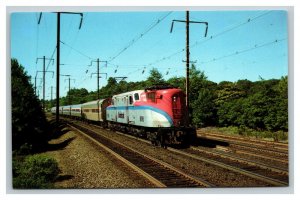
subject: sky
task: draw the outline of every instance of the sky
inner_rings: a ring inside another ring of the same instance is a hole
[[[85,88],[89,91],[95,91],[97,87],[97,80],[95,74],[97,68],[96,59],[100,59],[100,73],[107,73],[100,76],[100,88],[106,85],[109,77],[127,76],[126,81],[137,81],[146,80],[149,75],[149,71],[154,68],[158,69],[166,80],[172,77],[178,77],[185,76],[186,44],[186,36],[185,23],[175,22],[171,34],[170,31],[172,20],[185,20],[186,12],[173,11],[157,12],[117,12],[84,12],[81,30],[79,29],[80,15],[62,14],[61,21],[60,74],[71,75],[71,88]],[[288,47],[287,12],[278,10],[250,10],[245,11],[190,11],[190,21],[208,22],[208,28],[207,37],[205,37],[205,24],[190,24],[190,60],[194,62],[198,70],[203,71],[209,80],[219,83],[221,81],[235,81],[243,79],[254,80],[277,78],[288,75]],[[32,84],[37,73],[37,88],[42,99],[42,73],[38,72],[43,70],[43,60],[37,58],[45,57],[54,59],[54,63],[46,61],[46,70],[54,72],[54,77],[50,72],[46,74],[46,99],[50,99],[51,86],[56,87],[56,27],[57,19],[55,13],[43,13],[39,25],[38,21],[40,13],[30,12],[10,14],[11,58],[16,58],[32,78]],[[68,81],[66,76],[60,76],[60,96],[66,96],[68,89]],[[55,89],[53,89],[53,99],[55,94]]]

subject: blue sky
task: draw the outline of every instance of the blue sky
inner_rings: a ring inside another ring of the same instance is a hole
[[[103,61],[110,61],[106,67],[104,63],[100,63],[100,73],[107,73],[108,77],[127,76],[127,81],[136,81],[145,80],[149,75],[149,70],[156,68],[163,74],[165,79],[177,76],[185,76],[185,50],[185,23],[175,23],[172,34],[170,31],[172,19],[185,20],[185,12],[148,12],[90,12],[84,13],[82,28],[78,29],[80,19],[79,15],[61,15],[61,41],[65,44],[61,44],[61,74],[68,74],[76,81],[71,81],[71,88],[85,88],[90,91],[96,90],[96,76],[91,77],[91,73],[96,73],[96,63],[89,67],[91,61],[98,58]],[[259,80],[259,76],[265,79],[279,78],[288,74],[288,48],[287,15],[285,11],[259,10],[255,11],[190,11],[190,20],[199,21],[205,21],[209,23],[207,38],[204,37],[205,25],[190,24],[190,59],[196,62],[197,69],[203,71],[209,80],[216,82],[225,81],[236,81],[240,79],[247,79],[253,81]],[[33,79],[37,71],[41,71],[43,66],[40,59],[36,65],[36,58],[45,56],[50,58],[55,50],[56,42],[56,13],[43,13],[40,25],[37,24],[39,13],[12,13],[11,18],[11,57],[17,59]],[[49,73],[46,77],[46,97],[50,100],[50,86],[56,87],[55,78]],[[60,96],[65,96],[68,89],[68,84],[65,77],[61,77]],[[48,70],[56,72],[56,61],[54,65],[46,63]],[[104,76],[100,81],[100,87],[106,85],[107,81]],[[42,92],[42,81],[38,80],[37,85]],[[38,78],[42,78],[42,73],[38,73]],[[127,46],[126,50],[119,54]],[[53,58],[56,58],[56,51]]]

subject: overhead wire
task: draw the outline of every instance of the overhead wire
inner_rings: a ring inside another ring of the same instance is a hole
[[[74,46],[77,41],[78,36],[80,31],[78,30],[80,29],[78,29],[74,38],[72,41],[70,46]],[[71,53],[73,49],[71,48],[69,48],[69,50],[67,54],[66,55],[66,59],[65,60],[67,61],[69,57],[69,56]]]
[[[232,56],[236,56],[250,51],[255,50],[258,48],[264,47],[267,46],[281,42],[287,39],[285,38],[281,39],[278,39],[270,41],[272,42],[268,42],[261,44],[255,44],[254,47],[252,47],[245,49],[237,51],[234,52],[226,55],[220,56],[221,57],[211,59],[207,61],[201,62],[201,64],[204,64],[212,62],[218,61],[222,59],[227,58]]]
[[[198,45],[216,38],[222,35],[238,28],[244,25],[254,21],[268,14],[273,11],[268,11],[253,17],[251,18],[250,16],[248,19],[241,22],[234,26],[224,30],[220,32],[210,36],[210,37],[201,41],[198,41],[196,42],[192,45],[190,45],[190,48],[192,48]],[[168,60],[177,55],[185,51],[186,49],[187,48],[182,48],[184,49],[179,50],[168,56],[163,57],[148,64],[146,65],[148,66],[152,66],[163,61]],[[251,48],[249,49],[244,50],[240,51],[236,51],[235,53],[225,56],[227,57],[235,55],[235,54],[244,53],[253,49],[254,48]],[[259,44],[256,48],[262,47],[267,45],[271,45],[268,43],[261,46]],[[280,40],[276,41],[278,42],[282,41]],[[205,62],[201,62],[202,65]],[[173,74],[174,72],[170,73],[168,74]],[[274,43],[274,40],[273,42],[270,43]],[[222,57],[226,58],[223,56],[222,56]],[[219,59],[221,58],[216,58]]]
[[[110,62],[117,58],[119,56],[134,44],[139,40],[142,38],[148,33],[155,27],[160,23],[173,12],[171,11],[170,11],[151,25],[150,26],[150,27],[145,30],[145,31],[138,35],[134,38],[123,48],[114,56],[110,58],[108,62]]]
[[[211,40],[212,40],[226,33],[236,29],[244,25],[254,21],[268,14],[273,11],[268,11],[261,14],[255,16],[251,18],[251,17],[246,20],[243,21],[234,26],[224,30],[220,32],[215,34],[216,35],[212,35],[206,39],[204,39],[200,41],[198,41],[189,46],[191,48],[192,48],[199,45]],[[163,61],[168,60],[177,55],[187,50],[185,49],[187,48],[183,48],[183,49],[177,51],[167,56],[165,56],[152,62],[148,64],[147,65],[147,66],[151,66],[155,64],[159,63]]]
[[[76,49],[65,42],[61,41],[59,42],[61,43],[75,51],[85,57],[89,59],[90,60],[91,60],[94,59],[89,56]]]
[[[49,67],[51,63],[51,62],[55,62],[53,61],[56,50],[57,49],[56,46],[55,47],[50,59],[49,58],[48,64],[46,68],[46,71],[48,71]],[[39,86],[42,87],[42,80],[40,80],[40,82]]]
[[[247,19],[242,21],[236,25],[230,27],[222,31],[210,36],[209,38],[204,39],[200,41],[196,41],[194,44],[190,45],[190,48],[192,48],[199,45],[212,40],[238,28],[251,22],[253,22],[262,17],[272,12],[273,11],[267,11],[265,12],[252,17],[247,18]],[[152,66],[155,64],[168,60],[177,55],[185,51],[187,49],[185,48],[182,49],[177,51],[167,56],[163,57],[148,64],[145,66]],[[247,49],[245,50],[237,51],[234,53],[226,56],[232,56],[236,54],[240,54],[244,53],[253,49],[255,49],[255,47],[253,48]],[[268,43],[265,44],[256,46],[256,48],[259,48],[267,45],[271,45]],[[132,72],[127,75],[133,74],[135,72]],[[119,66],[118,64],[114,64],[115,66]],[[170,73],[168,74],[173,74],[174,72]],[[280,40],[276,41],[279,42],[282,40]],[[270,43],[274,43],[275,41],[274,41]],[[221,58],[216,58],[219,59]]]
[[[243,21],[236,25],[210,36],[209,38],[199,41],[196,42],[192,45],[190,45],[190,49],[196,46],[205,42],[210,41],[220,36],[236,29],[244,25],[254,21],[266,15],[272,11],[268,11],[253,17],[248,18],[246,21]],[[149,32],[158,24],[169,15],[172,13],[168,12],[163,18],[152,25],[144,32],[136,37],[132,40],[113,57],[109,60],[108,64],[112,65],[116,67],[116,70],[120,69],[119,66],[126,66],[119,64],[115,64],[111,62],[124,52],[140,39],[146,34]],[[153,65],[163,61],[168,60],[177,55],[185,51],[187,49],[185,48],[182,49],[173,53],[169,55],[154,61],[146,65],[125,65],[128,66],[132,66],[131,68],[135,68],[133,66],[153,66]],[[256,46],[256,47],[238,51],[235,52],[215,59],[216,60],[222,59],[226,57],[232,56],[237,54],[241,54],[255,49],[258,48],[269,45],[271,45],[267,43],[265,44]],[[70,48],[71,48],[89,59],[93,59],[92,58],[84,54],[78,50],[77,50],[70,45],[66,44],[66,43],[61,41],[61,43],[62,43]],[[128,75],[134,74],[134,73],[142,70],[145,71],[146,67],[135,67],[139,68],[133,72],[129,72]],[[172,73],[168,73],[168,75],[172,74],[178,70],[174,71],[170,72]],[[85,82],[86,78],[82,81]],[[210,59],[209,62],[213,62]],[[275,41],[274,41],[270,43],[274,43]],[[281,40],[276,41],[280,42]],[[200,63],[204,63],[206,62],[202,62]]]
[[[204,64],[221,60],[232,56],[236,56],[253,50],[274,44],[276,44],[285,40],[287,39],[285,38],[281,38],[283,39],[277,39],[267,42],[260,44],[256,44],[253,46],[249,48],[244,49],[236,51],[235,51],[232,53],[221,56],[220,57],[211,59],[207,61],[199,62],[202,64]],[[179,69],[174,71],[170,73],[169,72],[170,68],[169,67],[166,75],[170,75],[176,73],[176,72],[186,70],[184,69]],[[140,68],[137,70],[133,72],[128,73],[127,76],[128,76],[139,71],[143,69],[144,69],[145,71],[146,67],[142,68]]]
[[[48,28],[47,17],[45,16],[43,17],[45,26],[45,32],[48,33],[49,33]],[[45,41],[47,41],[47,42],[45,46],[47,48],[44,48],[44,52],[43,52],[45,56],[46,54],[46,50],[48,50],[50,45],[50,40],[49,39]]]
[[[38,17],[38,13],[36,13],[37,20],[37,24],[36,37],[37,37],[36,40],[36,59],[38,56],[39,42],[39,30]],[[37,64],[35,61],[35,67],[37,72]]]
[[[254,21],[268,14],[273,11],[267,11],[263,13],[253,17],[254,18],[249,18],[246,20],[241,22],[234,26],[224,30],[220,32],[215,34],[216,35],[212,35],[209,37],[200,41],[196,41],[194,44],[190,45],[190,48],[192,48],[199,45],[204,43],[208,41],[216,38],[231,31],[236,29],[244,25]]]
[[[245,21],[243,21],[234,26],[224,30],[220,32],[215,34],[216,35],[212,35],[206,39],[204,39],[200,41],[198,41],[188,47],[192,48],[198,45],[202,44],[206,42],[214,39],[226,33],[236,29],[244,25],[254,21],[259,18],[264,16],[270,13],[272,11],[268,11],[264,13],[263,13],[253,17],[254,18],[249,18]],[[185,49],[187,48],[182,48],[184,49],[179,50],[168,56],[164,56],[164,57],[157,60],[148,64],[150,66],[154,64],[156,64],[165,60],[171,59],[173,57],[187,50]]]

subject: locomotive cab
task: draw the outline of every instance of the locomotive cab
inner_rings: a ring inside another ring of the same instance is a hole
[[[155,103],[157,107],[158,107],[168,113],[168,114],[172,119],[172,126],[177,127],[183,126],[187,126],[187,114],[185,102],[185,95],[182,91],[182,90],[175,87],[169,86],[155,86],[157,87],[153,87],[145,89],[146,96],[147,100],[147,102]]]
[[[196,132],[194,127],[189,127],[187,117],[188,117],[188,113],[186,109],[185,94],[181,89],[170,86],[154,86],[156,87],[147,88],[145,91],[147,99],[147,102],[153,102],[154,106],[158,107],[169,115],[172,120],[171,126],[167,127],[159,127],[157,134],[152,134],[151,140],[153,140],[156,144],[164,146],[164,144],[190,144],[194,140],[196,136]]]

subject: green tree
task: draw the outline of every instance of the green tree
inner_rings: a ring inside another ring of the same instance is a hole
[[[217,105],[221,106],[222,105],[228,101],[232,101],[232,100],[241,98],[242,97],[246,96],[246,92],[244,90],[243,85],[239,85],[241,84],[241,82],[237,83],[235,83],[227,81],[223,81],[218,84],[216,94],[217,92],[217,97],[215,101]]]
[[[204,73],[204,72],[197,70],[195,65],[193,64],[190,70],[190,95],[189,93],[190,104],[192,115],[192,121],[194,125],[201,126],[201,127],[215,124],[216,122],[216,107],[214,101],[215,98],[214,89],[216,85],[212,82],[207,80],[207,78]]]
[[[212,92],[207,88],[204,88],[200,90],[198,97],[195,101],[192,102],[193,113],[192,120],[193,124],[194,124],[201,127],[212,125],[216,124],[215,123],[216,112],[216,108],[213,102],[214,100],[214,96]]]
[[[71,104],[80,104],[86,102],[86,97],[87,97],[89,93],[88,92],[85,88],[80,88],[82,89],[70,89],[70,91],[68,91],[66,98],[68,102],[70,96]]]
[[[162,74],[155,68],[154,68],[150,70],[150,74],[148,78],[147,79],[147,86],[159,85],[164,84],[166,83],[164,79],[163,78]]]
[[[168,78],[167,83],[170,85],[172,85],[181,89],[184,91],[185,91],[185,78],[183,77],[173,77],[169,79]]]
[[[272,86],[272,97],[269,101],[270,101],[269,110],[268,108],[267,114],[264,120],[265,125],[268,130],[275,131],[283,130],[286,131],[288,130],[288,77],[286,76],[282,77],[276,85]]]
[[[47,123],[44,112],[43,112],[41,107],[41,103],[38,99],[34,93],[33,86],[29,83],[30,78],[24,70],[23,66],[20,65],[16,59],[11,59],[11,92],[12,98],[11,102],[12,110],[12,146],[14,150],[18,148],[26,143],[30,145],[35,149],[38,149],[44,146],[47,142],[45,133],[47,128]]]

